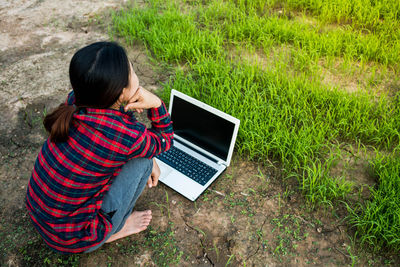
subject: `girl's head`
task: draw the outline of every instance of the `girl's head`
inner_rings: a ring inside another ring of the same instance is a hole
[[[130,63],[124,49],[116,43],[110,42],[96,42],[77,51],[72,58],[69,69],[69,74],[72,87],[74,91],[76,101],[75,106],[82,107],[107,108],[116,102],[122,93],[124,88],[128,88],[130,73]]]
[[[70,81],[75,95],[75,107],[70,105],[62,104],[54,111],[45,117],[44,121],[44,125],[47,131],[50,132],[50,140],[57,142],[62,142],[68,140],[68,130],[73,118],[73,113],[78,109],[82,107],[101,108],[109,108],[115,103],[119,103],[124,101],[127,95],[133,95],[133,88],[137,88],[138,84],[138,80],[136,75],[133,71],[125,51],[121,46],[113,42],[97,42],[80,49],[74,55],[71,60],[69,70]]]

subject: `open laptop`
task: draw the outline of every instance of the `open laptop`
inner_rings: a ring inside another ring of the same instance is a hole
[[[170,97],[169,112],[173,121],[174,135],[174,144],[171,149],[157,156],[156,161],[161,169],[160,181],[192,201],[196,200],[201,193],[229,166],[231,159],[239,127],[240,121],[233,117],[202,102],[173,89]]]

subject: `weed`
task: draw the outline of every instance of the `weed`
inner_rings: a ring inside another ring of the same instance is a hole
[[[236,254],[232,254],[232,256],[231,254],[228,260],[225,265],[225,267],[229,265],[232,259],[234,259],[235,255]]]
[[[165,204],[167,211],[168,219],[170,219],[170,212],[169,199],[167,190],[165,190],[166,198],[166,204]]]
[[[44,244],[42,240],[38,240],[33,242],[27,242],[27,244],[19,249],[22,256],[23,264],[27,266],[79,266],[79,260],[81,256],[79,254],[67,255],[61,255],[51,250]]]
[[[219,251],[217,246],[217,242],[215,240],[213,243],[214,250],[216,254],[217,260],[218,262],[219,258]]]
[[[169,220],[171,216],[170,217],[170,213],[169,198],[168,193],[165,189],[165,194],[166,198],[165,202],[166,202],[165,204],[161,204],[153,201],[154,202],[150,202],[150,204],[154,204],[155,205],[159,208],[162,215],[164,215],[163,210],[164,212],[164,208],[167,212],[167,216]]]
[[[293,215],[289,214],[285,214],[278,217],[271,219],[270,223],[273,228],[271,232],[274,233],[272,240],[266,240],[260,233],[259,235],[262,241],[262,245],[263,249],[269,251],[274,255],[281,261],[283,260],[282,256],[296,256],[296,250],[299,244],[297,243],[303,240],[308,237],[308,233],[303,230],[300,223],[299,219]]]
[[[183,255],[183,251],[178,248],[175,243],[174,232],[171,228],[171,224],[165,231],[160,231],[153,229],[149,226],[149,231],[147,231],[144,243],[145,246],[152,248],[153,253],[152,258],[154,262],[157,266],[168,266],[172,264],[178,264],[180,260]]]
[[[139,253],[140,251],[140,243],[136,240],[131,240],[130,239],[129,244],[130,245],[119,242],[115,243],[118,248],[118,250],[121,254],[126,255],[135,255]]]
[[[353,254],[351,251],[351,246],[347,246],[347,248],[346,249],[350,256],[351,260],[351,265],[352,267],[356,266],[356,265],[358,261],[358,257],[354,255]]]

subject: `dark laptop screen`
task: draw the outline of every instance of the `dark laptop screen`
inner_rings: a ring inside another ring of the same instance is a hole
[[[175,134],[196,145],[222,159],[226,161],[229,151],[229,149],[233,134],[235,125],[231,122],[184,100],[176,96],[174,96],[171,115]]]

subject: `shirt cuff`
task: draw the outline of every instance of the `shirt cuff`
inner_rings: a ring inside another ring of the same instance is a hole
[[[161,102],[161,106],[157,108],[153,108],[148,110],[148,117],[151,121],[156,122],[161,120],[169,116],[169,114],[166,107],[164,102],[162,100]]]

